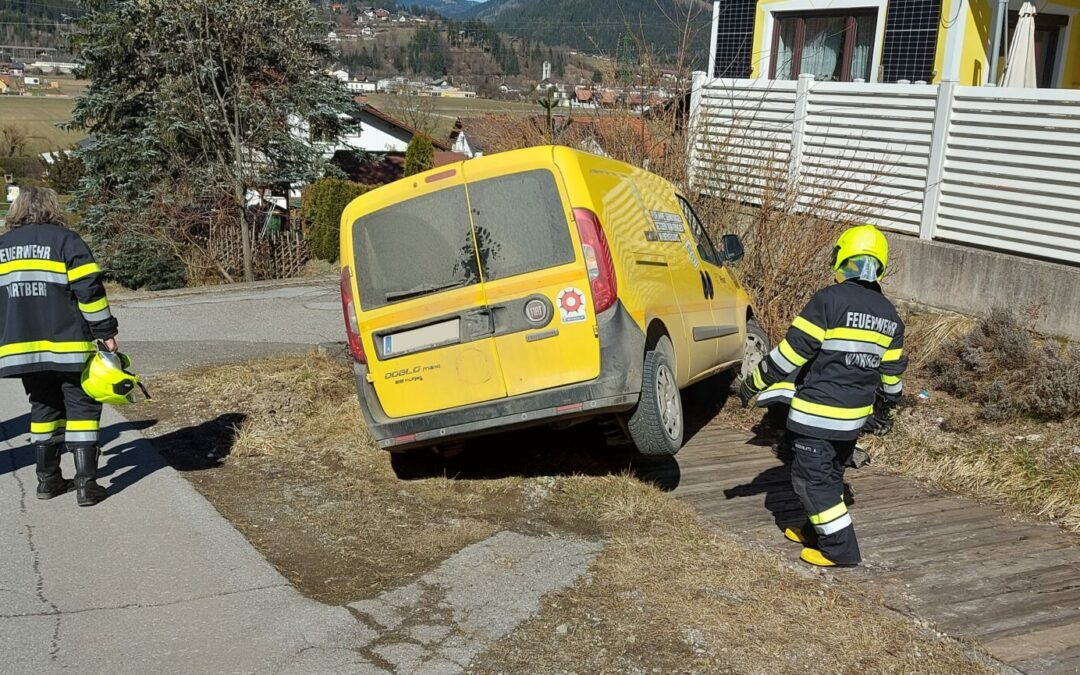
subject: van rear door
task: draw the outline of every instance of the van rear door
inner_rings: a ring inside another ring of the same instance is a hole
[[[504,155],[473,159],[464,168],[484,288],[494,322],[495,342],[508,396],[512,396],[595,379],[600,374],[600,352],[590,280],[563,178],[553,163],[538,169],[535,156],[510,164]]]
[[[353,225],[353,245],[360,308],[359,323],[368,357],[369,376],[385,414],[395,418],[437,411],[506,397],[507,392],[496,349],[493,318],[480,274],[466,190],[460,171],[449,169],[400,189],[412,191],[404,196],[394,192],[381,207],[359,218]]]

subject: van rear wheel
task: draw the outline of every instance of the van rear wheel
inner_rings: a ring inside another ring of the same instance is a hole
[[[627,426],[632,440],[641,454],[652,456],[672,456],[678,452],[683,443],[685,419],[683,412],[681,396],[675,377],[674,360],[674,351],[669,338],[665,336],[660,339],[654,348],[646,352],[644,362],[641,395],[637,406],[629,418]]]

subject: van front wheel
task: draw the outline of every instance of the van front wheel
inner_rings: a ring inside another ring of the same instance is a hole
[[[665,336],[660,339],[656,346],[645,354],[640,401],[627,422],[631,438],[641,454],[653,456],[671,456],[676,454],[682,446],[684,434],[684,418],[681,396],[675,377],[674,362],[674,352],[670,339]]]

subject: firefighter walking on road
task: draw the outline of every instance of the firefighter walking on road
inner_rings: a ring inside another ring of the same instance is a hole
[[[117,320],[112,316],[103,284],[103,274],[82,238],[65,227],[64,215],[55,192],[44,188],[23,188],[6,218],[9,229],[0,240],[0,377],[21,379],[31,404],[31,439],[35,449],[39,499],[52,499],[75,488],[79,506],[91,506],[107,498],[106,490],[96,483],[98,464],[98,435],[102,404],[85,392],[80,378],[88,361],[97,351],[96,340],[109,352],[116,352]],[[73,453],[76,467],[75,482],[63,478],[60,466],[61,453],[64,446]]]
[[[808,515],[808,522],[800,529],[788,528],[785,537],[803,545],[801,560],[820,567],[859,565],[862,557],[844,498],[843,473],[865,424],[875,413],[875,400],[887,410],[899,402],[902,392],[901,376],[907,364],[903,353],[904,325],[892,303],[882,293],[879,282],[888,267],[888,242],[877,228],[867,225],[846,230],[840,237],[834,251],[833,267],[837,283],[817,293],[792,323],[785,338],[741,385],[740,398],[744,406],[764,390],[791,398],[787,427],[793,438],[792,484]],[[793,385],[789,376],[801,370]]]

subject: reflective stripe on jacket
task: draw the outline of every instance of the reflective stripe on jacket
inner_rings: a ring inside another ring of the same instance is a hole
[[[882,294],[879,285],[853,280],[825,288],[817,293],[794,321],[785,338],[754,371],[748,384],[753,391],[759,392],[758,404],[789,403],[788,429],[798,434],[830,440],[849,440],[857,438],[867,419],[873,412],[875,396],[879,395],[888,402],[897,402],[902,394],[901,377],[908,361],[903,353],[904,325],[891,302]]]
[[[31,224],[18,227],[0,236],[0,377],[13,377],[39,371],[81,371],[88,356],[95,351],[94,340],[111,338],[117,334],[118,323],[111,313],[103,284],[103,274],[85,243],[76,233],[60,226]]]

